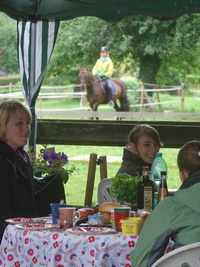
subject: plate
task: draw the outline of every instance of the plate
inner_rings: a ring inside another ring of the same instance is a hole
[[[29,230],[46,230],[58,228],[59,226],[56,224],[47,223],[43,224],[39,223],[40,224],[36,223],[20,223],[22,224],[17,224],[14,226],[20,229]]]
[[[20,217],[22,218],[16,218],[6,219],[5,221],[9,223],[14,225],[16,224],[27,223],[32,224],[30,223],[35,223],[40,224],[38,223],[44,224],[47,220],[48,219],[40,218],[26,218]]]
[[[111,228],[111,224],[101,224],[95,225],[87,223],[82,223],[78,226],[83,227],[107,227]]]
[[[117,230],[106,227],[73,227],[75,228],[70,228],[65,230],[65,231],[75,234],[92,235],[107,234],[112,233],[116,233],[116,231]]]

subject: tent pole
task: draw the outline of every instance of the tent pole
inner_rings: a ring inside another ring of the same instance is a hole
[[[32,99],[32,96],[31,96],[33,88],[34,88],[36,80],[35,79],[36,61],[36,22],[31,21],[31,44],[30,69],[30,94],[29,96],[30,100]],[[33,101],[30,101],[29,101],[31,106],[30,105],[30,110],[32,114],[31,132],[30,139],[29,138],[30,144],[28,144],[32,147],[32,151],[36,151],[36,147],[37,123],[37,118],[35,112],[35,102],[33,107]]]
[[[34,87],[35,83],[35,73],[36,61],[35,63],[36,57],[36,24],[35,22],[31,22],[31,54],[30,71],[30,90]]]

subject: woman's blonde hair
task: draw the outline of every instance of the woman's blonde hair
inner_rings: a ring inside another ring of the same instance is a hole
[[[0,140],[3,140],[3,137],[5,133],[6,126],[11,117],[12,114],[16,112],[17,109],[23,110],[26,114],[28,118],[29,122],[29,124],[32,120],[32,116],[30,112],[24,105],[17,101],[12,100],[8,100],[6,101],[2,101],[4,102],[0,103]]]
[[[143,135],[146,135],[152,138],[153,141],[159,145],[159,147],[163,146],[163,144],[160,139],[160,136],[157,130],[151,126],[147,124],[138,124],[131,130],[128,136],[128,146],[131,142],[132,143],[137,147],[139,138]]]
[[[185,172],[190,176],[190,175],[199,170],[200,170],[200,141],[194,140],[188,142],[183,145],[178,153],[177,160],[178,167],[180,171]]]

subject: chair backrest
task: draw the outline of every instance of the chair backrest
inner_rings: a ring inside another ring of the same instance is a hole
[[[109,189],[112,185],[112,183],[111,179],[107,178],[105,178],[101,180],[98,186],[98,203],[99,205],[103,203],[104,202],[117,202],[117,200],[115,198],[111,197],[110,192],[109,194]]]
[[[191,244],[190,244],[174,250],[166,254],[155,262],[152,266],[153,267],[196,267],[200,266],[200,242],[195,243]]]

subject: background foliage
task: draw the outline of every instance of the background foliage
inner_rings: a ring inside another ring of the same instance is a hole
[[[0,59],[0,71],[3,71],[8,73],[9,74],[13,74],[18,72],[17,49],[17,23],[16,21],[11,19],[6,15],[5,14],[0,12],[0,49],[4,48],[4,51],[1,58]]]
[[[93,17],[82,17],[67,21],[61,22],[60,28],[56,45],[52,59],[50,62],[46,77],[54,77],[56,82],[67,76],[70,82],[75,82],[78,71],[78,67],[85,67],[89,65],[91,69],[99,56],[100,47],[105,45],[109,48],[111,57],[114,63],[115,68],[115,72],[113,76],[117,76],[137,72],[142,80],[149,83],[172,84],[180,84],[180,80],[185,80],[186,74],[197,73],[199,60],[196,56],[199,50],[199,39],[200,27],[198,22],[199,14],[183,16],[176,20],[172,21],[161,21],[155,20],[149,17],[139,16],[135,16],[127,18],[117,23],[109,23]]]
[[[61,21],[57,40],[53,55],[48,67],[44,83],[49,85],[53,84],[58,85],[64,85],[76,82],[78,71],[78,67],[83,67],[90,66],[90,70],[98,58],[100,47],[105,45],[109,48],[111,57],[114,63],[115,68],[115,72],[113,76],[118,77],[130,74],[137,73],[143,82],[152,83],[158,83],[164,85],[176,85],[186,81],[186,75],[198,75],[199,71],[199,60],[200,44],[199,39],[200,33],[199,14],[192,14],[182,16],[176,20],[164,21],[159,21],[147,16],[134,16],[126,18],[119,22],[115,23],[109,23],[94,17],[81,17],[66,21]],[[7,72],[9,75],[18,73],[17,52],[17,22],[13,20],[3,13],[0,13],[0,49],[4,48],[3,55],[0,59],[1,64],[0,71]]]

